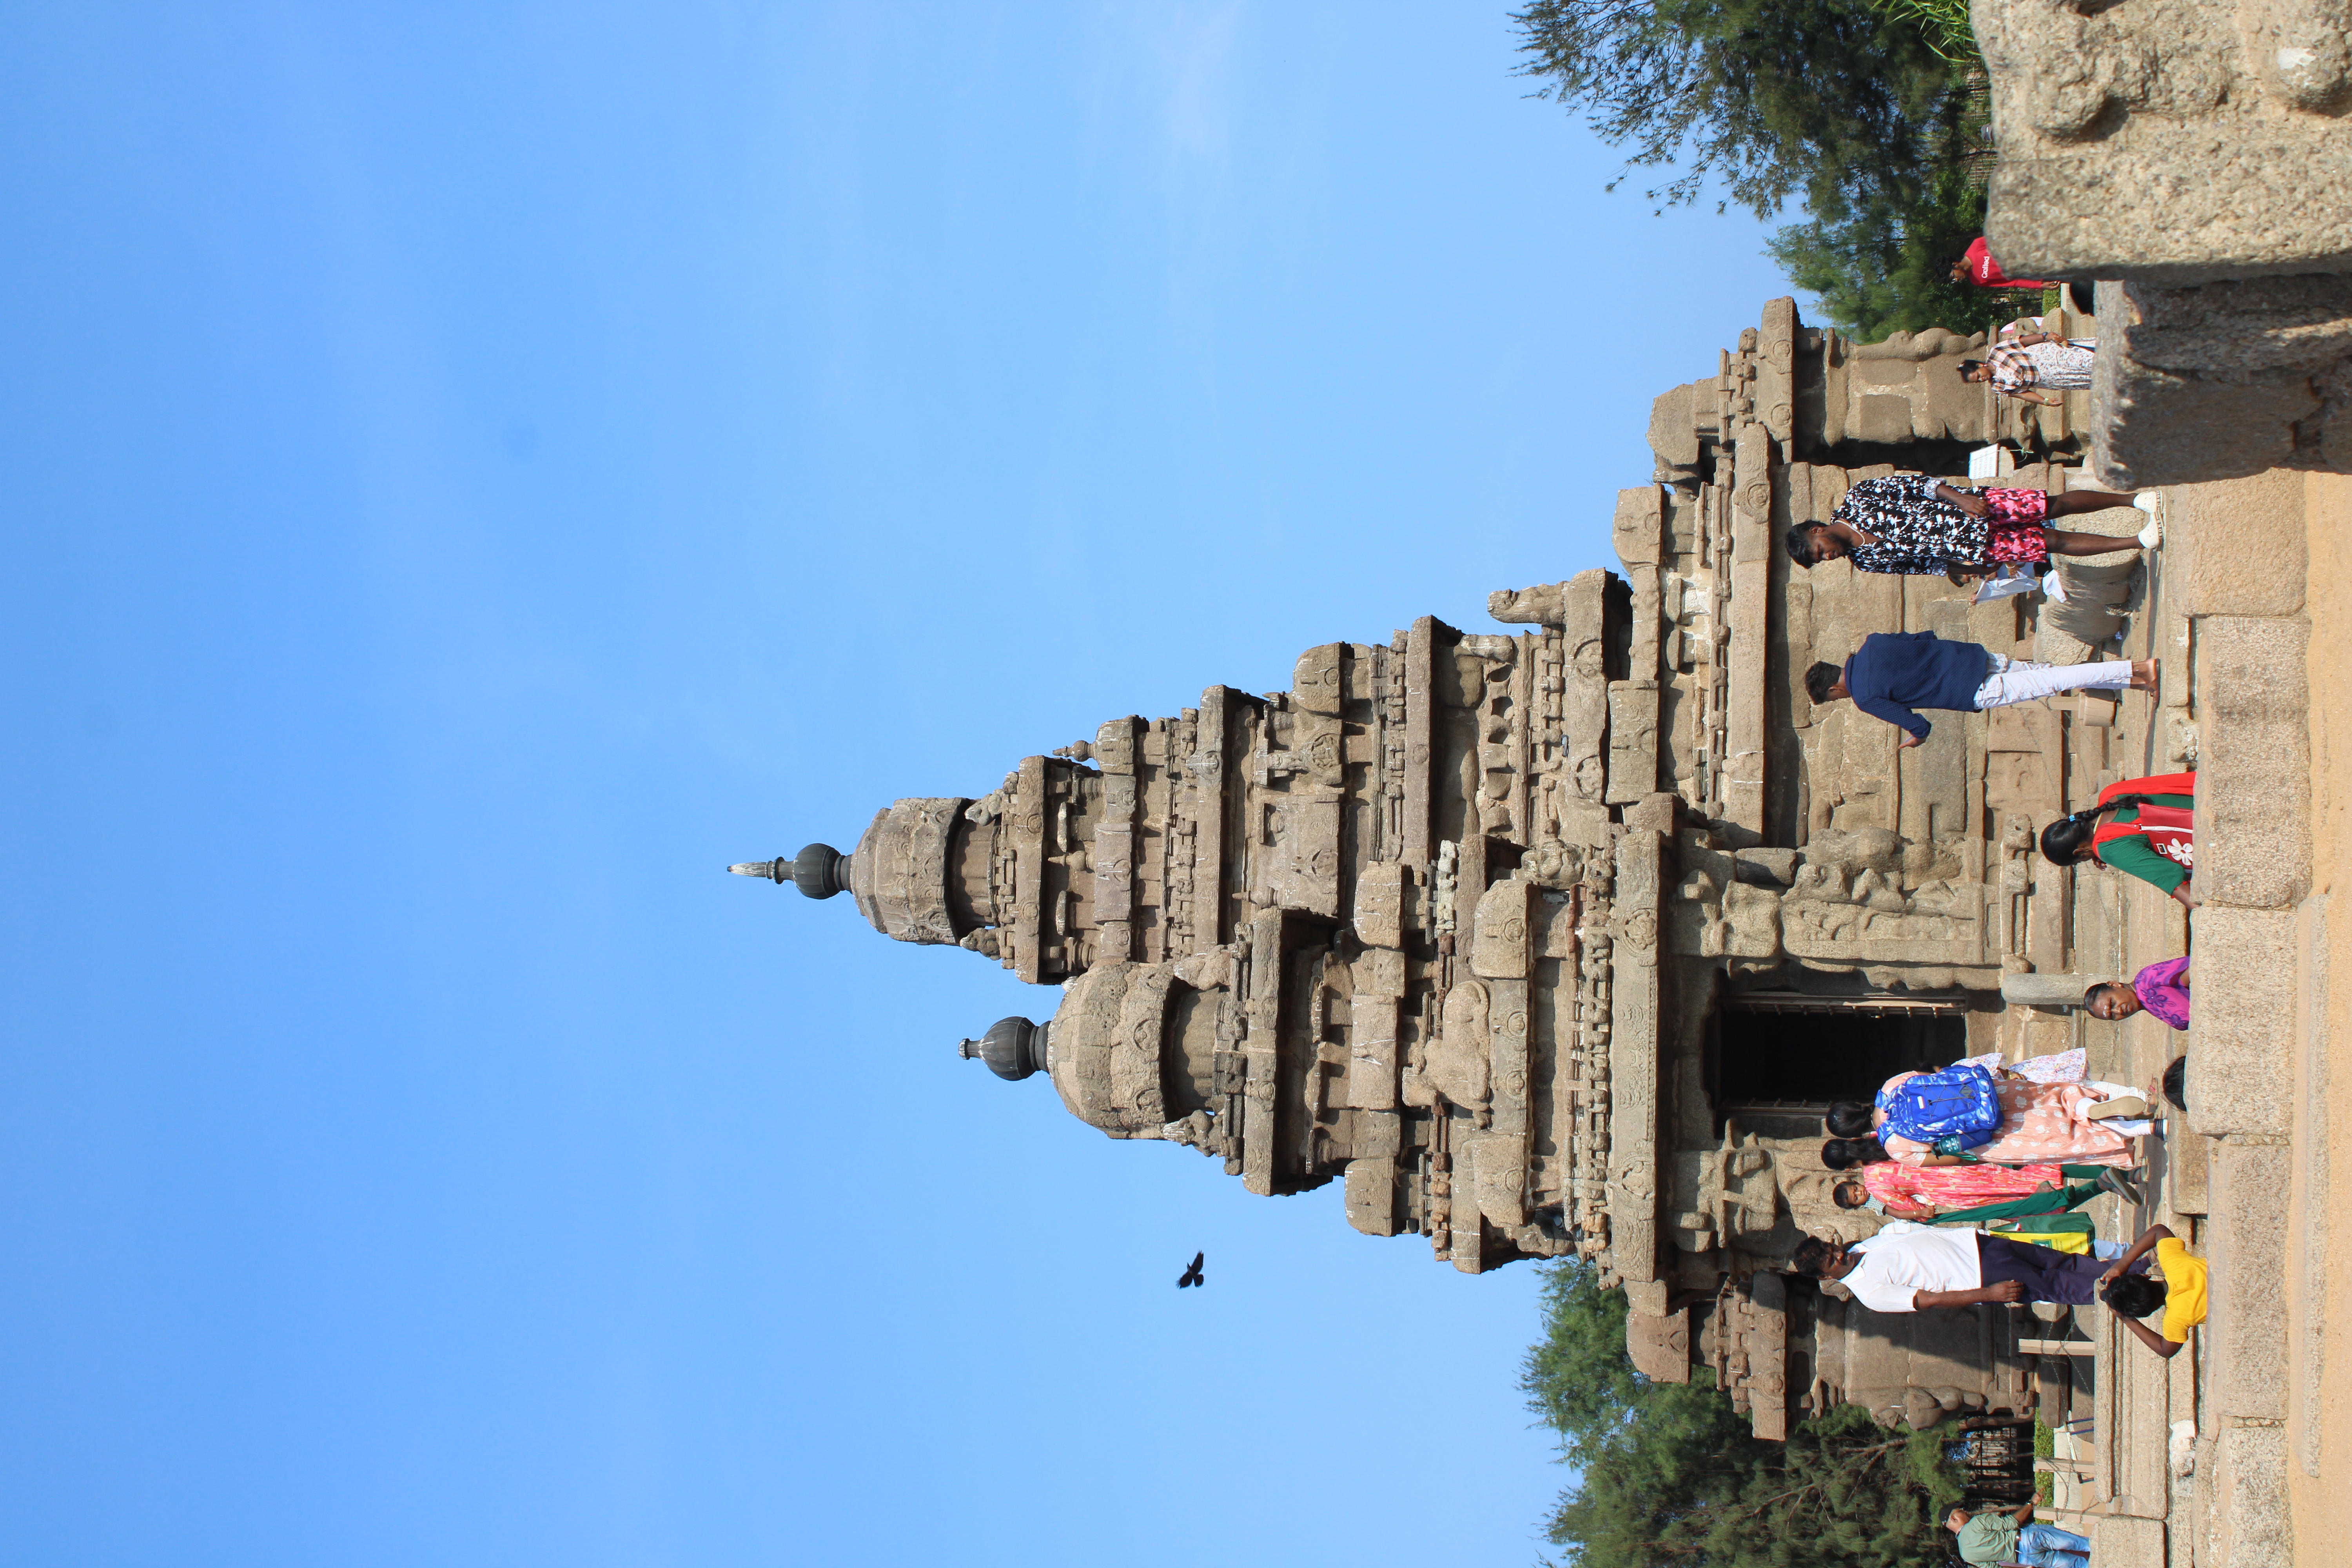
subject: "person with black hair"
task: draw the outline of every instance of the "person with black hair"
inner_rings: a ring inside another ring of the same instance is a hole
[[[1874,1311],[1897,1313],[1947,1307],[2034,1300],[2082,1306],[2092,1302],[2094,1287],[2108,1266],[2095,1257],[2073,1254],[1969,1227],[1928,1226],[1895,1219],[1868,1238],[1850,1244],[1805,1236],[1791,1251],[1790,1269],[1811,1278],[1839,1280],[1860,1304]],[[2119,1268],[2145,1267],[2137,1258]]]
[[[1991,255],[1984,236],[1975,237],[1963,253],[1948,262],[1947,272],[1951,282],[1993,290],[2044,291],[2053,285],[2041,280],[2010,279]],[[2065,284],[2065,293],[2076,310],[2085,315],[2095,315],[2095,286],[2091,281],[2076,280]]]
[[[2142,967],[2129,983],[2105,982],[2088,987],[2084,996],[2087,1012],[2104,1021],[2120,1021],[2145,1011],[2175,1030],[2187,1030],[2190,1021],[2190,995],[2188,976],[2190,959],[2185,956]]]
[[[2197,775],[2193,771],[2121,781],[2103,788],[2095,805],[2049,823],[2040,834],[2040,848],[2046,858],[2058,865],[2085,864],[2095,860],[2145,880],[2192,910],[2198,903],[2189,889],[2194,865],[2192,815]]]
[[[2207,1263],[2192,1256],[2167,1226],[2151,1225],[2119,1258],[2110,1265],[2098,1280],[2100,1300],[2122,1317],[2126,1326],[2151,1352],[2169,1359],[2186,1343],[2188,1330],[2207,1320]],[[2135,1273],[2131,1270],[2153,1250],[2158,1274]],[[2141,1320],[2161,1309],[2160,1329],[2151,1331]]]
[[[2160,1085],[2164,1098],[2184,1113],[2188,1110],[2185,1100],[2185,1079],[2186,1055],[2172,1059],[2162,1076]]]
[[[1891,1217],[1927,1223],[1976,1225],[2070,1211],[2105,1192],[2113,1192],[2137,1205],[2141,1199],[2127,1173],[2109,1166],[2047,1163],[2017,1167],[1982,1163],[1918,1168],[1886,1159],[1873,1141],[1832,1141],[1824,1146],[1823,1164],[1835,1171],[1859,1167],[1859,1177],[1848,1176],[1832,1185],[1832,1199],[1841,1209],[1873,1207]],[[1859,1161],[1832,1155],[1855,1149],[1867,1152]]]
[[[2087,489],[2053,495],[2032,488],[1988,487],[1980,491],[1960,489],[1923,472],[1896,473],[1855,482],[1825,521],[1798,521],[1783,537],[1790,560],[1808,569],[1825,561],[1845,558],[1860,572],[1959,576],[1981,575],[2003,563],[2048,562],[2053,555],[2093,556],[2128,548],[2129,541],[2104,534],[2064,531],[2046,526],[2048,519],[2130,506],[2151,514],[2137,541],[2144,548],[2156,549],[2162,542],[2157,491],[2134,495]]]
[[[2107,1090],[2080,1082],[2040,1083],[2003,1069],[1993,1074],[1992,1090],[2000,1108],[2000,1120],[1990,1137],[1962,1152],[1957,1145],[1947,1150],[1939,1140],[1909,1137],[1889,1122],[1901,1087],[1918,1075],[1906,1072],[1887,1080],[1873,1102],[1832,1101],[1823,1121],[1833,1140],[1874,1142],[1883,1156],[1916,1167],[1976,1162],[2015,1164],[2058,1163],[2127,1166],[2133,1163],[2128,1138],[2105,1125],[2107,1121],[2146,1117],[2147,1102],[2137,1096],[2111,1097]],[[1859,1149],[1853,1149],[1851,1163],[1868,1163]]]
[[[1962,255],[1949,263],[1948,275],[1952,282],[1992,289],[2041,290],[2049,286],[2042,280],[2009,279],[1990,252],[1985,237],[1974,237]]]
[[[1851,699],[1861,710],[1895,725],[1906,733],[1897,747],[1917,746],[1926,741],[1933,727],[1916,709],[1975,711],[2045,698],[2075,689],[2155,690],[2159,678],[2158,660],[2097,660],[2063,667],[2010,658],[1974,642],[1941,639],[1932,631],[1870,634],[1843,666],[1823,661],[1811,664],[1802,682],[1813,705]]]
[[[1992,345],[1983,360],[1965,359],[1957,367],[1963,382],[1991,385],[1996,395],[2053,406],[2063,402],[2055,393],[2090,388],[2096,347],[2095,339],[2064,337],[2038,331],[2022,333],[2011,341]]]
[[[1971,1568],[1997,1568],[2000,1564],[2016,1563],[2027,1568],[2087,1568],[2091,1543],[2085,1536],[2052,1525],[2032,1521],[2037,1505],[2031,1501],[2013,1509],[1997,1509],[1971,1514],[1965,1507],[1954,1507],[1947,1515],[1944,1526],[1957,1537],[1956,1549],[1962,1562]]]

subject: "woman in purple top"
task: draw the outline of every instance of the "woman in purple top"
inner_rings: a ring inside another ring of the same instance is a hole
[[[2094,1017],[2116,1022],[2145,1010],[2175,1030],[2187,1030],[2189,1021],[2189,956],[2148,965],[2138,972],[2128,986],[2111,981],[2090,988],[2085,996],[2087,1008]]]

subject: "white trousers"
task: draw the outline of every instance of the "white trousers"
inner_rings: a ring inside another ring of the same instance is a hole
[[[1988,654],[1991,672],[1975,694],[1975,707],[1979,710],[2046,698],[2064,690],[2083,689],[2120,689],[2129,688],[2134,662],[2127,660],[2096,661],[2067,666],[2054,666]]]

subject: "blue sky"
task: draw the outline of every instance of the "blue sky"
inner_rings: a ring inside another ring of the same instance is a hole
[[[1336,1191],[1258,1200],[1186,1150],[1116,1144],[951,1049],[996,1017],[1055,1005],[976,956],[887,942],[855,917],[720,868],[857,832],[892,797],[984,793],[1020,756],[1188,703],[1209,683],[1278,689],[1300,648],[1438,616],[1482,629],[1484,595],[1602,563],[1612,491],[1646,479],[1649,398],[1704,373],[1780,285],[1753,222],[1601,194],[1616,161],[1559,109],[1525,97],[1504,4],[238,5],[200,6],[12,6],[3,79],[5,459],[5,986],[0,1527],[19,1563],[210,1566],[1528,1563],[1560,1473],[1512,1386],[1534,1320],[1529,1270],[1474,1279],[1345,1227]],[[1170,1288],[1203,1247],[1209,1288]]]

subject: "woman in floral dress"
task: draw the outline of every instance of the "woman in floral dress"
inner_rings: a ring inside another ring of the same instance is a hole
[[[1857,571],[1891,574],[1979,575],[2007,563],[2043,563],[2054,555],[2092,556],[2126,547],[2126,540],[2102,534],[2063,531],[2045,526],[2046,518],[2134,506],[2152,515],[2137,542],[2151,549],[2160,542],[2154,491],[2138,498],[2114,492],[2079,489],[2053,496],[2034,489],[1990,488],[1979,491],[1958,489],[1925,473],[1895,473],[1854,483],[1828,521],[1801,522],[1790,529],[1783,542],[1793,562],[1808,569],[1825,561],[1847,558]]]
[[[2104,1123],[2108,1117],[2146,1115],[2144,1100],[2109,1099],[2100,1088],[2079,1082],[2039,1083],[2002,1072],[1994,1085],[2002,1109],[2002,1121],[1993,1139],[1969,1151],[1976,1162],[2020,1165],[2063,1163],[2118,1166],[2132,1164],[2127,1138]],[[1885,1111],[1843,1103],[1832,1107],[1828,1130],[1838,1137],[1874,1136],[1889,1159],[1915,1167],[1966,1164],[1967,1157],[1936,1154],[1932,1145],[1884,1131]],[[1881,1091],[1882,1097],[1917,1074],[1905,1073],[1889,1079]],[[1853,1127],[1848,1121],[1867,1109],[1867,1125]]]

